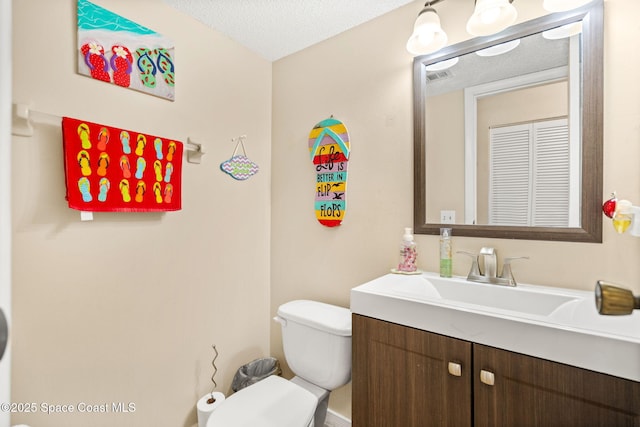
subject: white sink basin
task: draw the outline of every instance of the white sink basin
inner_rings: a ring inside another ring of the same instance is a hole
[[[422,298],[440,299],[456,302],[476,305],[491,309],[509,310],[514,312],[545,316],[549,315],[565,304],[578,299],[574,296],[546,292],[541,289],[533,289],[529,287],[509,287],[497,285],[475,283],[457,279],[444,279],[439,277],[423,275],[421,277],[424,283],[419,283],[418,288],[402,286],[410,283],[398,284],[395,290],[398,294],[409,297]]]
[[[390,274],[351,289],[351,310],[355,313],[482,344],[488,345],[638,381],[640,381],[640,312],[628,316],[600,316],[596,311],[593,292],[523,284],[513,287],[468,282],[465,278],[442,278],[432,272],[409,276]]]

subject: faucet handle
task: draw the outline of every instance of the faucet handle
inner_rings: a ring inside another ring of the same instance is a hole
[[[519,259],[529,259],[529,256],[522,256],[520,257],[507,257],[504,259],[504,263],[501,278],[506,279],[508,286],[516,286],[517,284],[511,268],[511,261]]]
[[[477,254],[475,253],[470,252],[466,251],[458,251],[455,253],[463,254],[467,255],[471,257],[477,257]]]
[[[467,277],[468,281],[472,278],[476,278],[480,276],[480,273],[478,263],[478,256],[477,254],[465,251],[457,251],[457,253],[466,255],[471,257],[472,259],[472,263],[470,271]]]

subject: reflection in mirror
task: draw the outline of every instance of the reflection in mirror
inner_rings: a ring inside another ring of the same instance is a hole
[[[437,234],[442,223],[453,223],[454,235],[601,242],[602,93],[602,1],[596,1],[587,7],[568,13],[549,15],[511,28],[491,38],[478,38],[449,48],[436,54],[417,58],[414,63],[415,142],[415,228],[418,233]]]
[[[539,33],[454,58],[458,61],[444,70],[439,63],[426,67],[427,73],[425,116],[426,129],[425,152],[426,159],[448,155],[442,171],[429,167],[426,172],[427,222],[440,223],[440,210],[457,211],[457,223],[466,224],[567,227],[579,225],[580,166],[579,157],[581,67],[579,51],[580,35],[550,40],[544,37],[544,33]],[[437,123],[458,123],[464,132],[458,139],[462,152],[452,156],[450,144],[442,145],[441,127]],[[460,191],[451,192],[451,187],[439,185],[439,178],[448,183],[457,183]],[[575,129],[569,129],[569,123],[576,124]]]

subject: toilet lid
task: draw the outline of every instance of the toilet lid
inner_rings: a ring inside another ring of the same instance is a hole
[[[265,379],[237,392],[229,397],[216,409],[212,413],[207,422],[206,427],[305,427],[311,423],[317,404],[317,399],[312,393],[293,383],[278,376],[270,376]]]
[[[346,308],[320,302],[307,300],[294,300],[281,305],[277,311],[279,317],[316,329],[327,332],[334,335],[351,337],[352,333],[352,326],[351,311]]]

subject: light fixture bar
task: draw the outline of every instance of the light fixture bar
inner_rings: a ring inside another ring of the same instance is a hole
[[[468,33],[475,36],[485,36],[497,33],[505,29],[514,23],[517,18],[517,10],[512,4],[514,0],[474,0],[474,12],[467,22],[466,28]],[[407,50],[415,56],[433,53],[444,47],[448,43],[448,38],[441,26],[439,17],[433,6],[445,0],[428,0],[416,19],[412,33],[406,45]],[[559,1],[572,2],[580,2],[586,0],[545,0],[545,2]]]

